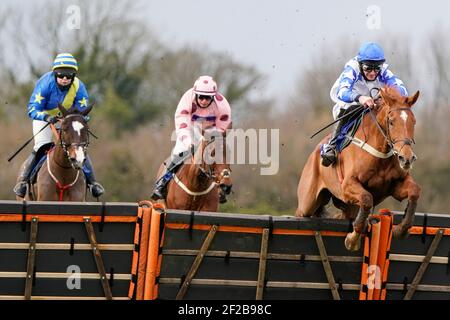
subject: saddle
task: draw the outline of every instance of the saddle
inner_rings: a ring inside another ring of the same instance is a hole
[[[369,110],[365,107],[364,109],[351,115],[345,124],[341,128],[336,141],[336,149],[339,154],[343,150],[351,143],[354,136],[361,123],[364,116]]]

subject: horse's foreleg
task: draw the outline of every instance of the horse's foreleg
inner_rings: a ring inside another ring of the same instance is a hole
[[[393,196],[396,200],[401,201],[407,198],[408,200],[407,206],[405,210],[405,214],[402,220],[399,224],[394,227],[393,232],[393,236],[397,238],[403,238],[407,236],[409,228],[412,226],[418,200],[420,196],[421,192],[421,188],[413,179],[409,174],[405,180],[397,185],[394,190]]]
[[[302,172],[298,186],[297,191],[298,206],[295,215],[298,217],[309,217],[313,215],[323,205],[318,199],[320,191],[319,181],[320,179],[317,167],[320,160],[317,158],[321,156],[317,156],[314,152],[310,157]]]
[[[353,204],[358,205],[360,209],[356,218],[353,224],[353,232],[347,234],[345,241],[345,245],[348,250],[354,251],[359,250],[361,242],[361,234],[364,230],[367,222],[367,219],[370,213],[373,206],[373,198],[371,194],[366,190],[362,186],[359,181],[352,177],[344,180],[342,185],[343,195],[343,199],[345,203]]]

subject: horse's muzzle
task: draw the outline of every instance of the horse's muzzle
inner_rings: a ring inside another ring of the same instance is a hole
[[[400,166],[403,170],[407,170],[412,169],[412,166],[413,162],[417,160],[417,156],[413,153],[411,157],[409,157],[402,155],[398,155],[399,162]]]
[[[73,168],[77,170],[81,170],[84,164],[85,160],[84,158],[82,161],[79,161],[75,158],[71,158],[73,157],[69,158],[70,160],[70,162]]]
[[[82,168],[84,163],[86,159],[86,153],[83,147],[81,146],[77,146],[69,149],[67,153],[72,166],[74,169],[79,170]]]
[[[220,184],[220,187],[222,191],[223,192],[227,195],[229,195],[231,193],[232,185],[230,184],[231,185],[224,184]]]

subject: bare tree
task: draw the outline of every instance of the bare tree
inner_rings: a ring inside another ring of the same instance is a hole
[[[444,32],[442,29],[436,29],[429,38],[426,44],[427,50],[429,56],[428,59],[429,63],[428,67],[428,71],[434,75],[433,80],[433,87],[432,96],[430,101],[434,110],[440,107],[448,107],[450,104],[450,97],[449,93],[450,83],[450,67],[448,62],[450,55],[450,49],[448,32]]]

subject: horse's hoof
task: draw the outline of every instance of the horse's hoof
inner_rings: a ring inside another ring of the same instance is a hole
[[[403,228],[403,227],[399,225],[395,225],[393,229],[393,237],[397,239],[402,239],[402,240],[407,238],[409,234],[409,228]]]
[[[361,236],[358,236],[356,240],[354,236],[352,236],[352,233],[348,233],[346,237],[344,243],[347,250],[352,251],[357,251],[360,249],[361,245]]]

